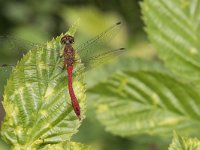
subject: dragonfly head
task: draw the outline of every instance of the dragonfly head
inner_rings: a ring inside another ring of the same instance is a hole
[[[68,44],[73,44],[74,42],[74,37],[69,35],[64,35],[61,39],[61,44],[65,45]]]

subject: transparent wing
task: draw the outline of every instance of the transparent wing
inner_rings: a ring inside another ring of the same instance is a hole
[[[99,65],[104,64],[109,61],[117,57],[125,52],[125,49],[123,48],[119,48],[121,49],[111,50],[107,51],[101,54],[97,55],[91,57],[86,60],[81,60],[84,65],[87,71],[88,70],[92,69]]]
[[[22,57],[22,55],[28,51],[28,50],[33,49],[37,47],[42,47],[43,45],[38,43],[34,43],[17,37],[17,38],[13,36],[8,35],[2,36],[0,36],[0,57],[3,61],[4,58],[1,58],[1,56],[3,56],[7,58],[15,58],[17,60]]]
[[[84,62],[91,58],[102,54],[107,52],[109,48],[108,45],[109,42],[116,36],[119,31],[121,27],[121,22],[119,22],[110,27],[106,30],[97,36],[88,41],[84,43],[78,47],[76,49],[82,60],[82,62]]]
[[[3,72],[10,71],[17,65],[13,64],[0,64],[0,71],[5,71]],[[39,65],[41,67],[53,67],[56,65],[54,64],[48,64],[42,63],[44,64],[40,63],[42,64],[32,65],[33,64],[29,65],[31,64],[24,65],[22,66],[27,67],[28,66],[33,67],[37,67]]]

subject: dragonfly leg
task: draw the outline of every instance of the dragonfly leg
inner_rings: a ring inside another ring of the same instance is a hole
[[[59,69],[57,74],[54,76],[56,77],[65,72],[65,70],[64,66],[60,66],[60,65],[56,68]],[[64,68],[64,69],[63,70],[63,68]]]
[[[63,63],[63,59],[60,58],[65,58],[63,56],[65,55],[61,54],[57,56],[57,60],[58,62],[56,63],[61,64],[62,61]],[[62,73],[64,69],[65,71],[65,66],[63,64],[62,68],[60,64],[58,67],[58,68],[62,70],[61,71]]]
[[[65,65],[63,65],[62,70],[65,70]]]
[[[64,64],[61,68],[61,66],[57,66],[63,71],[65,70],[65,68]]]
[[[62,54],[58,57],[60,58],[63,58],[64,54]]]

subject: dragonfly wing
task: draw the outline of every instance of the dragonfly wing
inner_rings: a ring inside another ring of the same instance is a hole
[[[116,57],[117,57],[125,52],[125,49],[123,48],[119,48],[121,49],[111,50],[110,50],[99,55],[93,56],[89,58],[86,60],[81,60],[84,65],[86,69],[87,70],[91,69],[97,66],[105,63],[115,58]]]
[[[13,57],[15,58],[17,57],[18,59],[25,53],[29,50],[32,49],[36,49],[36,48],[44,46],[44,45],[38,43],[34,43],[17,37],[17,38],[13,36],[7,35],[3,36],[0,36],[0,54],[3,56]]]
[[[108,44],[117,34],[119,31],[121,27],[121,22],[119,22],[110,27],[106,30],[97,36],[77,47],[77,51],[80,56],[82,60],[83,61],[87,61],[88,58],[94,57],[98,55],[100,55],[104,53],[109,49]]]
[[[22,66],[28,68],[26,67],[31,68],[46,68],[46,69],[51,67],[55,67],[55,64],[49,64],[43,63],[39,63],[35,65],[31,64],[23,65],[19,65],[17,66]],[[0,64],[0,73],[4,72],[8,72],[12,71],[13,68],[15,68],[16,64]],[[62,71],[62,67],[60,67],[61,69]]]

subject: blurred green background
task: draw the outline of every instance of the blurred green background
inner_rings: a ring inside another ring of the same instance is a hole
[[[0,35],[11,35],[15,37],[19,37],[35,43],[43,43],[62,33],[67,31],[69,26],[73,24],[73,22],[80,18],[80,25],[76,37],[79,43],[88,39],[89,39],[105,30],[105,29],[119,21],[122,21],[123,26],[119,34],[115,40],[109,42],[110,46],[114,48],[124,47],[126,48],[126,52],[122,58],[123,60],[135,58],[156,59],[155,52],[149,44],[145,33],[143,29],[144,27],[141,17],[141,12],[139,4],[141,0],[87,0],[49,0],[37,1],[31,0],[23,1],[11,0],[3,1],[0,2]],[[72,140],[85,144],[92,145],[94,150],[129,150],[133,149],[138,150],[156,150],[160,149],[159,141],[155,138],[149,138],[145,136],[129,137],[119,137],[105,131],[104,127],[99,123],[95,116],[93,104],[94,104],[93,98],[88,95],[88,103],[87,118],[84,120],[79,132],[73,136]],[[92,88],[93,85],[103,79],[99,78],[97,80],[97,71],[88,72],[86,76],[86,81],[88,88]],[[9,62],[16,62],[20,54],[16,56],[16,52],[9,55],[2,52],[0,52],[0,63],[3,64]],[[9,71],[1,70],[0,82],[1,86],[0,93],[2,95],[4,85],[9,74]],[[10,149],[2,140],[0,143],[0,149],[3,150]],[[2,106],[1,109],[1,121],[4,115]],[[162,148],[168,146],[162,143]],[[120,68],[116,67],[116,71]],[[120,59],[117,60],[120,64]]]

